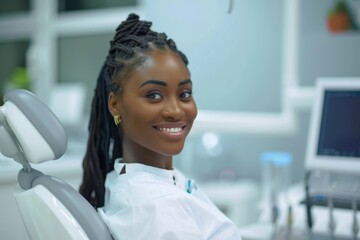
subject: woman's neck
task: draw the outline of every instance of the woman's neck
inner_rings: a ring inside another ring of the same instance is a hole
[[[123,162],[126,163],[140,163],[146,165],[169,170],[173,169],[172,158],[172,156],[168,156],[162,155],[158,153],[155,153],[147,149],[141,148],[143,149],[136,149],[123,146]]]

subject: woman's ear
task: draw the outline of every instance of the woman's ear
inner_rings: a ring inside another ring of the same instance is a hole
[[[112,116],[119,116],[121,111],[120,97],[114,93],[112,92],[110,92],[108,99],[108,108]]]

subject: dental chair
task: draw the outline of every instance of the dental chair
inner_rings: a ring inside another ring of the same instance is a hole
[[[4,98],[4,105],[0,107],[0,152],[5,156],[13,159],[22,165],[22,169],[18,172],[18,183],[14,191],[15,199],[23,221],[30,239],[59,239],[63,240],[70,239],[112,239],[108,229],[94,208],[73,188],[62,180],[45,174],[32,168],[30,164],[38,164],[44,161],[58,159],[64,154],[67,146],[67,138],[64,129],[59,121],[49,108],[30,92],[22,89],[16,89],[7,93]]]

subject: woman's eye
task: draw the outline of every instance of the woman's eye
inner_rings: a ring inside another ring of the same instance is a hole
[[[162,99],[162,95],[158,93],[154,92],[148,94],[145,96],[149,99],[154,100],[158,100]]]
[[[186,100],[190,99],[192,96],[192,92],[190,91],[185,91],[180,94],[180,98]]]

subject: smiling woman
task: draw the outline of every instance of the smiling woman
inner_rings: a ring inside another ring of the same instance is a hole
[[[240,239],[238,229],[209,199],[199,188],[192,179],[188,179],[178,170],[173,168],[173,156],[180,153],[197,115],[197,108],[192,95],[193,83],[187,66],[188,61],[185,55],[177,49],[176,44],[163,33],[158,33],[151,30],[151,22],[141,21],[136,14],[130,14],[126,20],[120,24],[113,39],[105,62],[100,72],[93,100],[89,125],[89,136],[87,150],[83,162],[84,174],[80,192],[98,211],[108,226],[115,239]]]
[[[197,114],[197,109],[191,94],[192,86],[189,72],[181,57],[169,49],[164,48],[163,50],[155,49],[148,53],[141,65],[126,75],[126,78],[120,77],[116,78],[116,82],[121,89],[116,93],[111,92],[109,95],[109,110],[113,116],[118,116],[122,119],[123,143],[123,161],[129,162],[137,162],[156,167],[168,169],[172,169],[172,156],[178,154],[182,150],[185,139],[191,128],[194,120]]]

